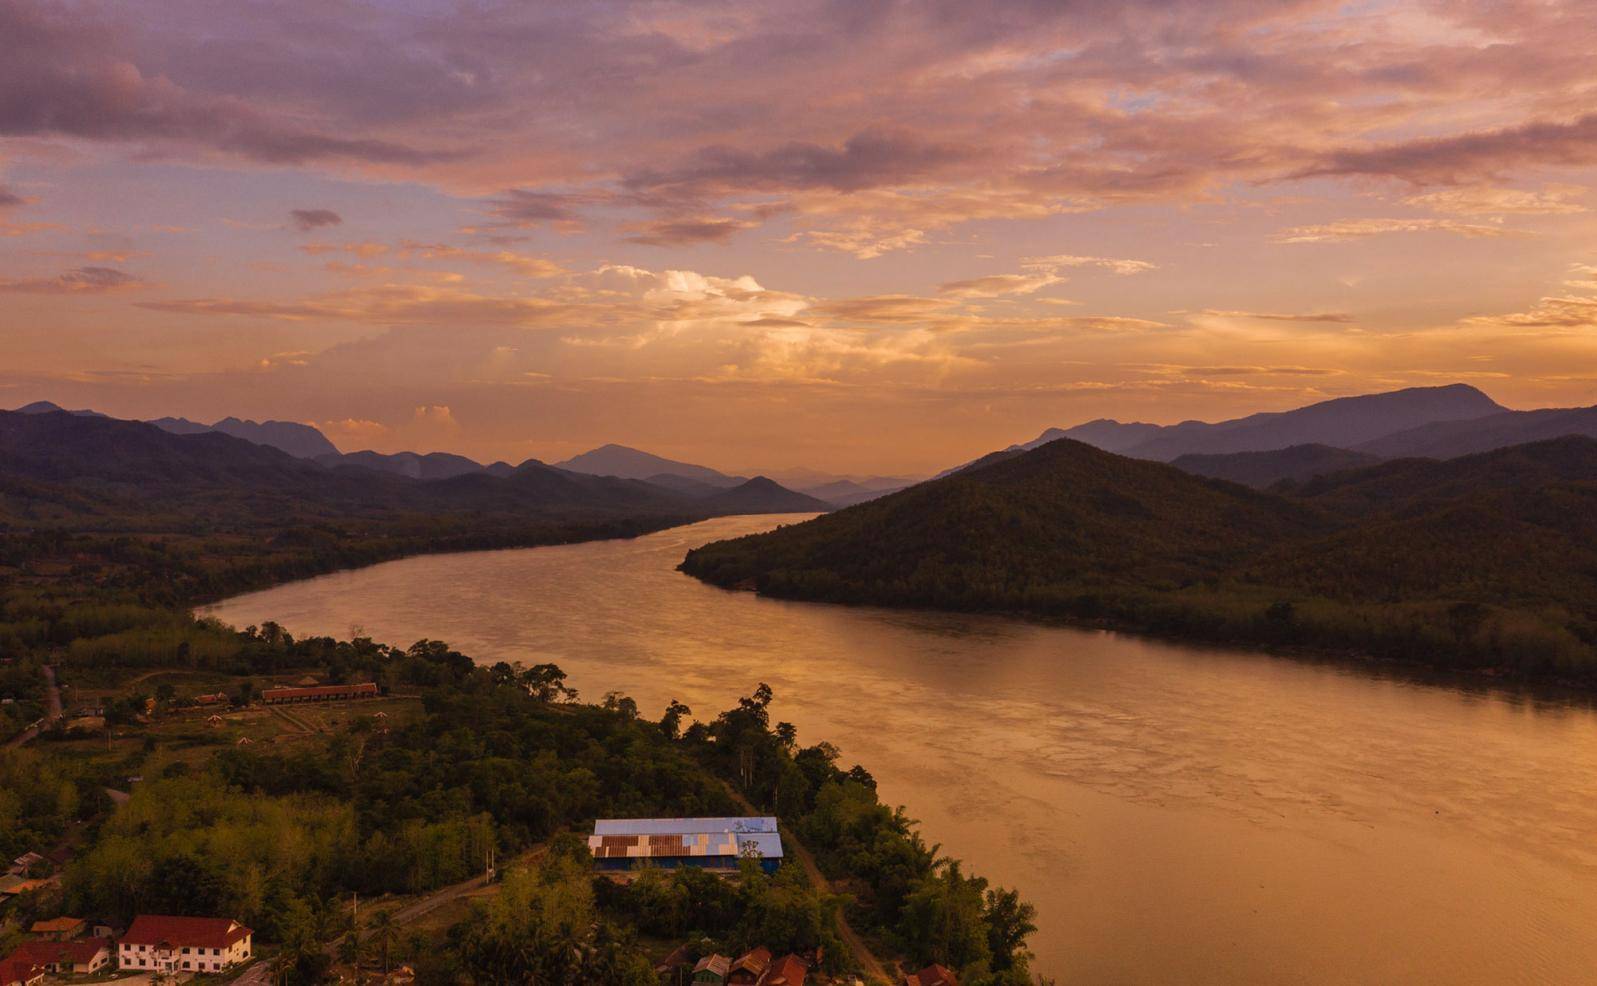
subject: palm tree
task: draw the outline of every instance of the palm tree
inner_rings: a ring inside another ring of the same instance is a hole
[[[382,967],[384,975],[388,974],[390,967],[390,951],[393,940],[397,932],[397,926],[394,922],[391,911],[380,911],[373,917],[371,937],[376,943],[380,951]]]

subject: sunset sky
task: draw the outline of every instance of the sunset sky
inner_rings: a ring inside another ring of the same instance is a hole
[[[1277,409],[1353,393],[1464,380],[1512,406],[1597,404],[1597,4],[1587,0],[1373,3],[1212,0],[1102,4],[1047,2],[432,3],[0,1],[0,407],[44,399],[130,417],[271,417],[313,422],[343,448],[452,450],[484,459],[560,458],[610,440],[735,471],[801,464],[844,472],[932,471],[1042,431],[1100,416],[1167,422]]]

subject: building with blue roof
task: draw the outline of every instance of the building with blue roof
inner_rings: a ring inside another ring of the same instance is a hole
[[[653,865],[665,868],[689,866],[734,872],[742,859],[754,859],[768,874],[781,866],[784,855],[776,818],[768,816],[743,817],[651,819],[598,819],[588,842],[597,869],[604,871],[625,871]]]

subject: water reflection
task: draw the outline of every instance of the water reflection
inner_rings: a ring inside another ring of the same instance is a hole
[[[730,705],[762,679],[776,688],[778,716],[799,725],[802,740],[828,739],[874,771],[887,798],[908,805],[932,839],[997,881],[1019,886],[1040,906],[1039,967],[1070,982],[1571,982],[1587,980],[1597,953],[1597,719],[1581,700],[1425,682],[1384,669],[1309,662],[983,617],[805,605],[710,589],[673,571],[689,546],[771,526],[778,518],[726,518],[626,542],[417,558],[291,585],[225,602],[215,612],[238,625],[274,618],[295,632],[345,634],[354,623],[383,641],[442,638],[482,660],[557,661],[590,698],[618,688],[655,713],[676,697],[705,714]]]

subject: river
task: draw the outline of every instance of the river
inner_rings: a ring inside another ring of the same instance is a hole
[[[673,571],[689,547],[794,521],[793,517],[727,517],[627,541],[420,557],[300,582],[224,601],[210,612],[238,626],[274,619],[296,634],[366,635],[403,646],[424,636],[444,640],[481,661],[558,662],[588,700],[619,689],[655,717],[676,697],[707,718],[765,680],[775,689],[774,717],[797,724],[801,743],[828,739],[875,774],[885,801],[906,805],[930,839],[994,882],[1017,887],[1039,908],[1036,969],[1070,983],[1573,983],[1597,980],[1597,714],[1583,704],[1393,678],[1361,669],[994,618],[790,603],[714,589]]]

